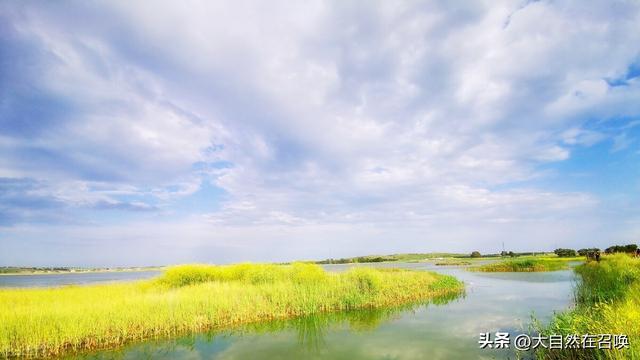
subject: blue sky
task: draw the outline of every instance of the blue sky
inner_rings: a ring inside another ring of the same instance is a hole
[[[578,248],[640,241],[640,3],[619,1],[411,1],[129,2],[124,1],[66,2],[1,1],[0,6],[0,265],[53,265],[98,266],[168,264],[188,262],[277,261],[402,252],[500,250],[503,242],[511,251],[550,250],[560,246]]]

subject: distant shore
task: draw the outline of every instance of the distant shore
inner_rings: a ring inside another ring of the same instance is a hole
[[[76,274],[99,273],[130,272],[155,271],[160,271],[165,269],[165,266],[155,266],[153,267],[140,267],[118,268],[105,268],[85,269],[77,268],[59,269],[37,268],[17,268],[12,267],[8,268],[4,268],[0,267],[0,276],[31,275],[55,275]]]
[[[443,262],[448,261],[470,262],[492,260],[502,260],[513,257],[520,258],[555,257],[555,254],[548,252],[525,252],[512,254],[508,257],[500,254],[487,254],[476,257],[461,253],[411,253],[384,255],[370,255],[347,258],[316,260],[307,260],[302,262],[307,262],[322,265],[358,264],[381,263],[399,263],[403,262],[414,263],[440,262],[440,265],[444,265]],[[144,271],[162,271],[170,266],[126,267],[102,268],[47,267],[20,267],[6,266],[0,268],[0,276],[9,275],[55,275],[62,274],[95,273],[131,272]],[[293,262],[280,262],[281,265],[291,264]],[[568,259],[559,258],[559,260],[572,260]]]

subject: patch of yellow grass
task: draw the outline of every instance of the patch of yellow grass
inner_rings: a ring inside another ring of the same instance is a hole
[[[393,305],[432,299],[461,291],[464,285],[453,277],[423,271],[381,270],[366,268],[355,268],[343,273],[327,273],[318,265],[296,263],[289,266],[253,264],[242,264],[226,266],[191,265],[170,268],[158,279],[127,283],[86,286],[72,286],[42,289],[0,289],[0,356],[52,356],[71,350],[83,350],[117,346],[127,342],[154,337],[162,337],[239,324],[286,318],[315,313]]]
[[[552,322],[545,332],[565,335],[574,334],[624,334],[628,336],[631,349],[621,349],[581,351],[542,351],[540,357],[551,359],[633,359],[640,358],[640,259],[631,257],[625,254],[603,256],[600,262],[591,261],[575,269],[580,276],[580,281],[576,293],[577,306],[573,310],[556,315]]]
[[[471,267],[468,269],[472,271],[485,272],[537,272],[554,271],[568,269],[567,262],[563,261],[546,259],[536,259],[532,258],[530,259],[513,259]]]

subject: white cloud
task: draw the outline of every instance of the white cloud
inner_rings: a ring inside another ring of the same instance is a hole
[[[420,230],[433,239],[448,239],[464,249],[495,234],[511,233],[517,224],[548,224],[548,238],[561,241],[569,232],[578,237],[585,233],[568,229],[599,210],[600,203],[595,195],[578,191],[562,192],[536,188],[535,181],[548,175],[539,166],[569,159],[575,146],[590,146],[612,137],[620,147],[625,136],[587,128],[590,113],[602,119],[640,114],[639,85],[632,79],[627,86],[611,88],[605,79],[621,78],[640,52],[640,11],[637,4],[600,2],[541,2],[497,1],[461,5],[435,2],[370,3],[318,2],[297,3],[278,1],[265,4],[194,2],[188,4],[108,2],[76,9],[88,21],[69,21],[70,14],[54,6],[37,8],[26,4],[16,5],[12,17],[17,34],[47,54],[39,87],[70,101],[77,111],[39,137],[19,141],[65,156],[67,165],[42,167],[16,159],[0,160],[0,174],[15,174],[54,181],[111,184],[102,192],[89,189],[74,197],[107,196],[106,203],[114,202],[113,191],[126,186],[133,194],[150,194],[163,201],[195,193],[202,181],[211,181],[230,195],[218,211],[194,217],[208,227],[231,229],[250,239],[261,233],[263,225],[292,227],[302,239],[324,227],[340,227],[339,237],[356,236],[359,227],[397,228],[395,237],[407,236],[403,248],[416,247]],[[205,171],[194,170],[194,163],[229,162],[228,168]],[[11,137],[1,137],[0,148],[17,148]],[[384,239],[373,235],[371,247],[384,248]],[[484,232],[477,241],[470,229],[481,224]],[[210,243],[225,244],[228,240],[211,236]],[[464,228],[459,235],[442,224]],[[312,247],[311,241],[300,240],[299,248]],[[562,228],[558,218],[574,219]],[[421,229],[406,235],[404,228]],[[346,223],[354,228],[342,231]]]

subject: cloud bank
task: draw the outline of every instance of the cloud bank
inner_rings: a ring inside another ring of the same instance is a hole
[[[148,264],[193,261],[283,260],[411,251],[497,251],[504,241],[513,250],[550,249],[559,246],[603,246],[613,242],[637,241],[640,230],[638,214],[638,140],[640,120],[640,4],[632,2],[579,1],[395,2],[292,1],[254,2],[108,2],[84,3],[7,2],[0,4],[0,231],[0,264]]]

